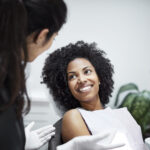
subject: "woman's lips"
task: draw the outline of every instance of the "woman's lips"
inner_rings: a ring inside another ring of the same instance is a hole
[[[93,85],[89,85],[82,87],[78,88],[78,92],[87,92],[91,90],[92,86]]]

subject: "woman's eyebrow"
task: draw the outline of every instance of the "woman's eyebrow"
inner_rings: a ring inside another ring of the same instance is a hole
[[[83,68],[82,69],[82,70],[86,70],[87,68],[91,68],[91,66],[87,66]],[[68,74],[72,73],[72,74],[77,72],[73,71],[70,71],[66,73]]]
[[[76,73],[74,71],[71,71],[67,72],[67,74],[71,74]]]
[[[87,66],[85,67],[81,70],[86,70],[87,68],[91,68],[91,66]]]

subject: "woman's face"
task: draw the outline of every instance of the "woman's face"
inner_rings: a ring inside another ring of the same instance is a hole
[[[99,100],[99,93],[98,95],[99,89],[99,79],[96,72],[94,67],[87,59],[83,58],[76,58],[68,64],[67,72],[68,80],[68,85],[70,90],[72,94],[76,99],[80,101],[80,103],[83,102],[90,101],[98,98]]]
[[[46,36],[49,31],[48,29],[43,29],[39,35],[35,43],[35,40],[34,42],[35,33],[32,34],[27,37],[27,43],[28,57],[28,61],[31,62],[37,58],[37,57],[50,48],[54,40],[58,33],[54,33],[47,42],[46,40]]]

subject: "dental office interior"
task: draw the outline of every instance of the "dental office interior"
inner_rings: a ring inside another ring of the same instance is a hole
[[[34,62],[27,64],[26,72],[27,82],[27,89],[29,96],[31,100],[31,111],[24,117],[24,121],[25,125],[29,124],[31,121],[35,121],[35,129],[49,124],[53,124],[57,121],[62,117],[60,110],[56,106],[50,93],[48,88],[43,84],[41,84],[42,80],[41,75],[45,60],[48,55],[52,52],[61,47],[66,45],[71,42],[74,43],[79,40],[82,40],[89,43],[96,42],[98,47],[99,47],[106,52],[107,56],[111,61],[114,66],[114,90],[108,106],[113,107],[117,93],[120,87],[128,83],[134,83],[138,86],[140,91],[145,90],[150,91],[150,23],[150,0],[65,0],[68,8],[68,13],[67,22],[58,34],[60,34],[55,39],[51,48],[38,57]],[[46,147],[42,147],[41,150],[47,149]]]

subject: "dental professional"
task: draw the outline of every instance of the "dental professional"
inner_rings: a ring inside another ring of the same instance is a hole
[[[0,0],[0,65],[0,150],[25,150],[38,149],[49,140],[54,133],[55,128],[51,125],[43,127],[34,131],[31,131],[32,126],[33,128],[34,123],[29,124],[24,130],[23,120],[22,115],[24,113],[28,113],[30,109],[30,101],[26,90],[24,70],[28,61],[32,61],[43,52],[48,49],[51,45],[55,37],[62,26],[66,21],[67,9],[66,4],[61,0]]]

